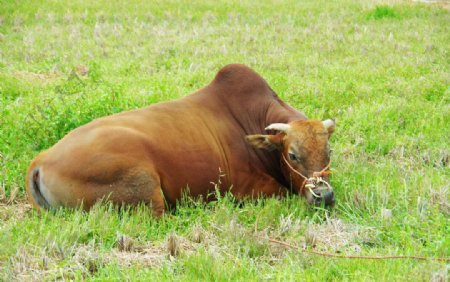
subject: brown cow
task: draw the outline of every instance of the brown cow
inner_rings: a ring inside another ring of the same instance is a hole
[[[220,174],[220,192],[230,191],[238,198],[259,196],[285,195],[289,190],[305,196],[309,203],[318,203],[324,200],[325,204],[334,204],[334,195],[328,179],[327,171],[330,161],[328,140],[335,127],[334,121],[307,120],[305,115],[281,101],[263,78],[246,66],[234,64],[223,67],[210,84],[194,93],[178,100],[155,104],[140,110],[135,110],[97,119],[72,131],[52,147],[39,155],[33,160],[27,172],[26,185],[29,199],[35,207],[40,208],[83,206],[86,210],[99,200],[106,198],[116,204],[137,204],[141,202],[151,205],[155,216],[163,213],[166,206],[174,206],[181,197],[184,189],[189,189],[189,194],[194,197],[201,196],[207,199],[214,190]],[[274,135],[261,135],[266,129]]]

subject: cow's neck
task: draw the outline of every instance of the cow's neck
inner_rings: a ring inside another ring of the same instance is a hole
[[[307,119],[305,115],[291,107],[279,99],[277,95],[268,87],[264,92],[243,93],[240,97],[237,95],[222,97],[222,105],[224,105],[232,118],[236,120],[236,124],[242,129],[242,140],[245,135],[258,134],[267,134],[264,128],[273,123],[287,123],[296,120],[302,120]],[[280,152],[276,151],[270,152],[262,150],[257,150],[256,154],[266,173],[270,175],[280,183],[286,187],[291,186],[282,173],[280,165]]]
[[[308,118],[302,113],[298,111],[292,107],[282,101],[276,96],[276,97],[271,103],[268,108],[264,123],[265,123],[265,127],[273,123],[288,123],[295,120],[304,120]]]
[[[282,101],[276,95],[268,107],[266,116],[262,124],[263,128],[264,128],[273,123],[288,123],[295,120],[304,120],[308,118],[302,113],[296,110],[287,104]],[[279,160],[280,160],[280,151],[273,151],[265,154],[260,158],[270,175],[272,175],[278,182],[282,184],[286,187],[290,187],[289,180],[285,179],[284,175],[282,173]]]
[[[256,134],[267,134],[264,128],[273,123],[287,123],[294,120],[305,120],[306,116],[283,102],[278,97],[261,77],[255,73],[240,69],[245,73],[231,71],[228,73],[219,74],[211,84],[200,90],[189,98],[208,108],[217,115],[225,115],[230,119],[234,120],[233,133],[227,134],[235,140],[237,130],[241,134],[240,138],[244,141],[245,135]],[[266,173],[270,175],[287,188],[289,184],[282,174],[279,161],[280,157],[279,152],[269,152],[261,150],[256,152],[258,158]],[[245,147],[250,151],[250,146]]]

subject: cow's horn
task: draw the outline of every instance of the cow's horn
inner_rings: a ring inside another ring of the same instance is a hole
[[[265,130],[274,130],[284,132],[286,133],[291,127],[289,124],[283,123],[273,123],[266,127]]]
[[[323,124],[326,129],[328,129],[333,126],[335,125],[335,124],[334,120],[330,119],[326,119],[328,120],[323,121]]]

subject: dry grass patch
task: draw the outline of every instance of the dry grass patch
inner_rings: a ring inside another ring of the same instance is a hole
[[[30,81],[34,83],[40,83],[45,84],[50,83],[56,80],[62,76],[56,72],[40,73],[31,72],[27,71],[15,71],[13,74],[14,78],[27,81]]]
[[[15,221],[24,219],[27,215],[32,210],[32,206],[24,201],[10,202],[7,199],[6,201],[0,200],[0,220],[5,221],[5,222],[10,220]]]
[[[414,3],[426,4],[439,6],[446,9],[450,10],[450,2],[447,0],[412,0],[413,4]]]
[[[429,189],[431,190],[429,190],[430,196],[429,196],[431,204],[434,205],[438,205],[439,208],[441,212],[447,215],[450,215],[450,211],[449,192],[449,185],[447,185],[438,190]]]
[[[286,255],[286,248],[288,245],[297,247],[301,249],[306,249],[311,248],[321,252],[338,253],[360,253],[364,244],[372,245],[377,234],[376,229],[356,224],[347,223],[340,219],[328,218],[323,223],[312,223],[304,220],[294,219],[290,216],[280,217],[280,225],[276,229],[253,230],[246,228],[232,220],[228,226],[212,226],[216,229],[216,233],[219,238],[225,238],[224,247],[228,248],[234,244],[244,245],[251,244],[260,249],[267,248],[267,252],[262,254],[262,257],[267,256],[281,258]],[[275,240],[281,243],[282,244],[276,244]]]
[[[430,5],[434,5],[445,8],[446,9],[450,9],[450,2],[447,0],[375,0],[377,1],[373,1],[373,3],[385,5],[390,5],[409,4],[414,5],[421,4]]]
[[[301,238],[301,243],[305,248],[310,247],[319,251],[335,253],[349,251],[353,253],[360,253],[362,249],[361,243],[365,243],[373,241],[373,238],[376,234],[374,229],[356,224],[347,223],[339,219],[332,219],[328,218],[323,224],[309,224],[306,230],[304,237]]]
[[[209,252],[217,252],[217,241],[214,235],[203,230],[201,235],[195,235],[201,237],[201,243],[198,238],[191,239],[171,233],[164,241],[138,243],[140,241],[123,234],[118,233],[115,247],[109,250],[102,250],[100,246],[93,241],[87,244],[79,244],[72,246],[63,246],[51,240],[47,240],[44,247],[33,246],[29,245],[21,247],[14,256],[8,260],[9,270],[3,273],[9,279],[15,279],[23,281],[39,281],[51,279],[79,279],[81,273],[83,280],[94,274],[101,268],[112,265],[125,269],[131,267],[158,268],[167,263],[171,263],[180,258],[192,256],[200,248],[204,248]]]

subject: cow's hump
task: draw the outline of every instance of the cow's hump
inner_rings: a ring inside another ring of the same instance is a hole
[[[254,71],[248,67],[242,64],[231,64],[222,68],[217,74],[213,82],[217,86],[224,90],[229,90],[230,94],[235,93],[249,93],[262,90],[260,89],[268,89],[269,87],[266,81],[258,74]]]

